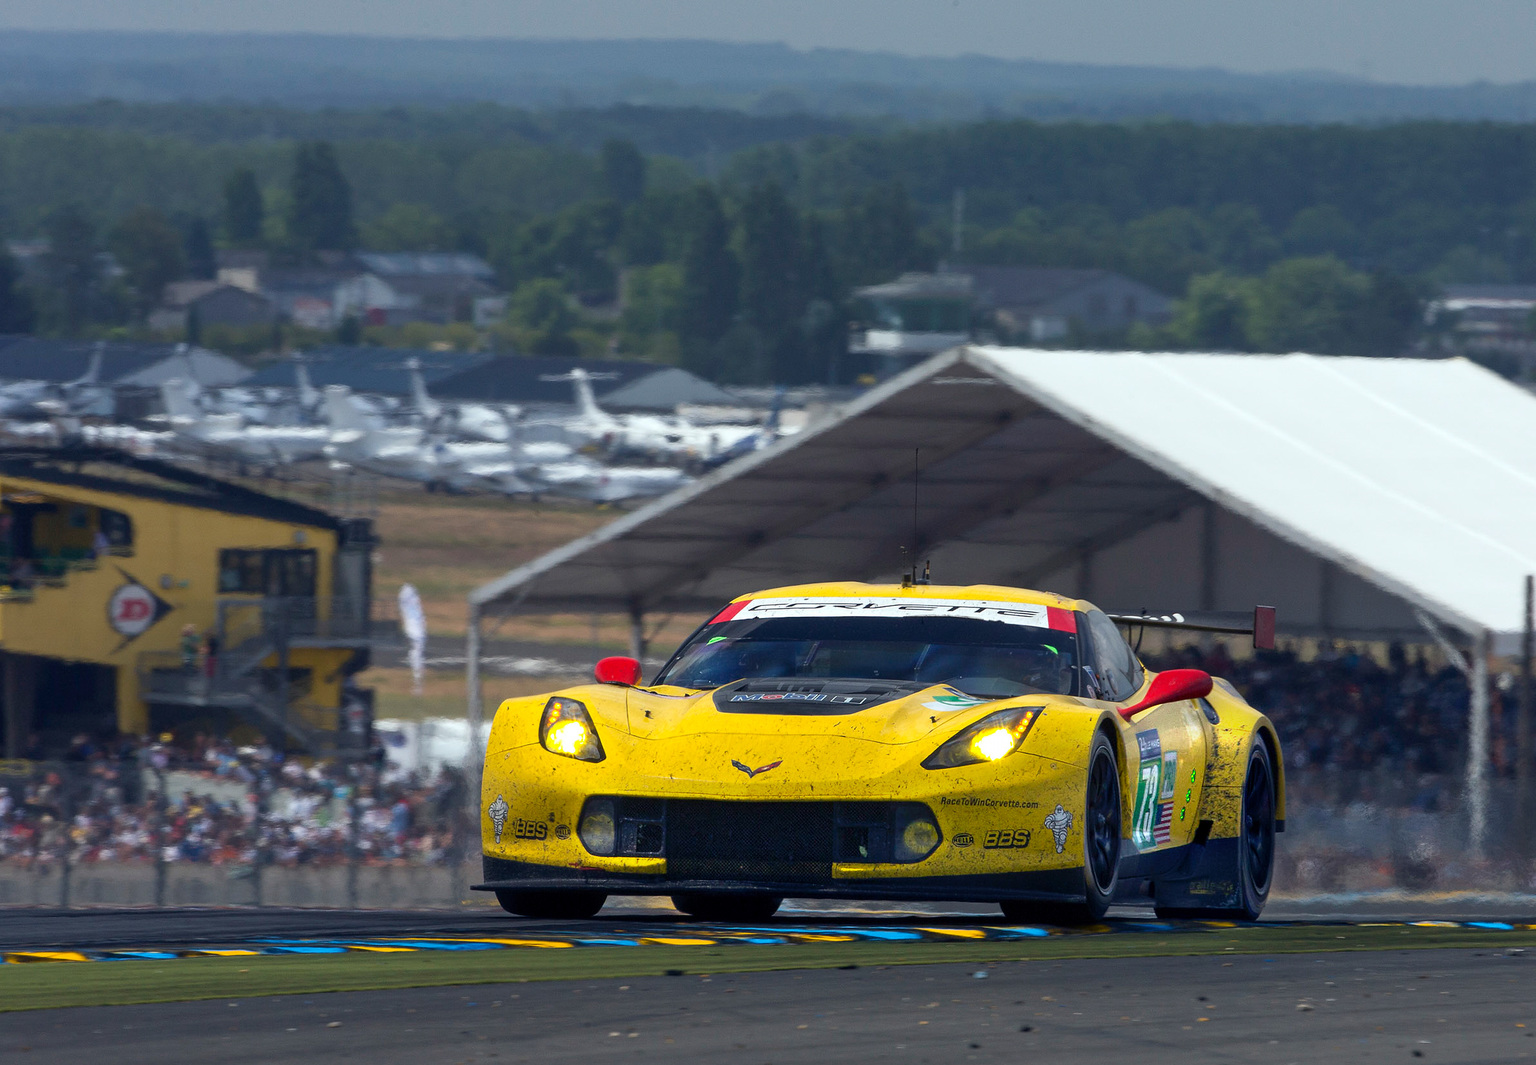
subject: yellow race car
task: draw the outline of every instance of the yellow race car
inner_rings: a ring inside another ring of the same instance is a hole
[[[997,902],[1009,918],[1080,922],[1099,918],[1113,901],[1152,903],[1160,915],[1213,915],[1252,920],[1266,904],[1284,812],[1283,764],[1276,729],[1229,685],[1195,669],[1147,673],[1121,631],[1121,625],[1181,625],[1175,618],[1112,618],[1082,600],[1000,586],[939,587],[913,582],[898,586],[837,583],[780,588],[737,598],[688,638],[648,685],[633,658],[609,658],[597,664],[597,683],[503,702],[494,716],[484,764],[482,810],[484,884],[512,914],[572,918],[595,915],[608,895],[670,896],[678,910],[706,919],[753,921],[771,917],[784,897]],[[1273,611],[1255,625],[1272,632]]]

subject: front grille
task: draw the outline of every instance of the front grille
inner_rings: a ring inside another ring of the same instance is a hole
[[[921,860],[921,856],[899,857],[897,843],[905,826],[918,819],[932,823],[932,812],[923,804],[880,802],[774,802],[695,800],[594,796],[587,801],[587,810],[601,808],[614,818],[613,849],[601,852],[629,857],[665,856],[670,879],[818,884],[830,881],[832,863],[871,863]]]
[[[739,802],[671,799],[667,804],[665,849],[668,876],[675,879],[764,881],[778,883],[822,883],[830,881],[834,850],[834,803],[795,802]]]

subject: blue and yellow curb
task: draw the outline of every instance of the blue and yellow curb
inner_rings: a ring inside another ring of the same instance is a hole
[[[737,926],[698,932],[685,927],[598,936],[586,931],[541,932],[524,937],[421,937],[298,939],[259,938],[224,947],[144,947],[133,949],[63,949],[0,952],[5,964],[150,960],[162,961],[206,957],[236,957],[542,949],[601,947],[776,945],[847,942],[876,943],[1019,941],[1066,935],[1189,932],[1214,932],[1241,927],[1280,929],[1293,926],[1282,922],[1241,926],[1229,921],[1189,921],[1121,920],[1113,923],[1071,928],[1030,925],[871,927]],[[1484,921],[1423,921],[1341,922],[1337,927],[1466,929],[1491,932],[1536,930],[1536,924]]]

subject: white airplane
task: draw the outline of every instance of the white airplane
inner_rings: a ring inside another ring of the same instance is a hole
[[[335,465],[354,466],[390,476],[422,482],[432,488],[439,485],[458,488],[492,487],[498,490],[527,491],[516,479],[518,465],[513,449],[506,444],[490,443],[448,442],[433,436],[427,429],[417,426],[385,426],[361,407],[346,386],[334,385],[324,388],[325,411],[331,428],[331,440],[325,451]]]
[[[607,467],[579,454],[568,460],[542,464],[530,469],[525,478],[532,494],[548,494],[586,500],[597,503],[614,503],[636,498],[647,498],[662,495],[690,482],[691,478],[675,467]]]
[[[330,440],[327,429],[310,427],[250,425],[237,413],[207,414],[198,403],[201,390],[195,382],[173,377],[161,385],[162,402],[165,408],[164,420],[179,442],[205,452],[221,453],[264,464],[288,463],[322,457]]]
[[[577,366],[568,374],[548,379],[568,379],[573,381],[578,414],[559,421],[560,430],[579,447],[594,447],[610,458],[638,456],[651,461],[683,466],[709,464],[720,453],[736,447],[759,432],[759,427],[731,425],[696,426],[680,418],[638,414],[613,415],[603,410],[597,403],[591,384],[591,374]]]
[[[512,439],[511,420],[522,412],[514,406],[502,409],[482,403],[446,404],[430,396],[421,373],[419,360],[413,357],[405,363],[410,377],[413,407],[426,425],[437,430],[488,442],[504,444]]]
[[[68,382],[23,381],[0,387],[0,417],[111,416],[115,405],[113,390],[99,382],[105,345],[97,343],[92,352],[87,368],[81,377]]]
[[[382,427],[357,407],[345,386],[328,386],[324,391],[333,440],[327,451],[336,466],[352,466],[428,484],[533,496],[548,494],[605,503],[662,494],[688,481],[681,471],[669,468],[610,468],[574,452],[566,445],[549,441],[518,444],[444,442],[418,427]]]

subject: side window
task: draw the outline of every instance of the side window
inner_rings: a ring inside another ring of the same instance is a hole
[[[225,549],[220,551],[218,586],[220,593],[252,593],[259,594],[264,591],[263,582],[262,552],[255,550]]]
[[[1143,684],[1143,671],[1133,652],[1121,635],[1115,624],[1104,614],[1096,609],[1085,613],[1090,637],[1092,666],[1100,687],[1100,698],[1111,701],[1123,701],[1132,697]]]

